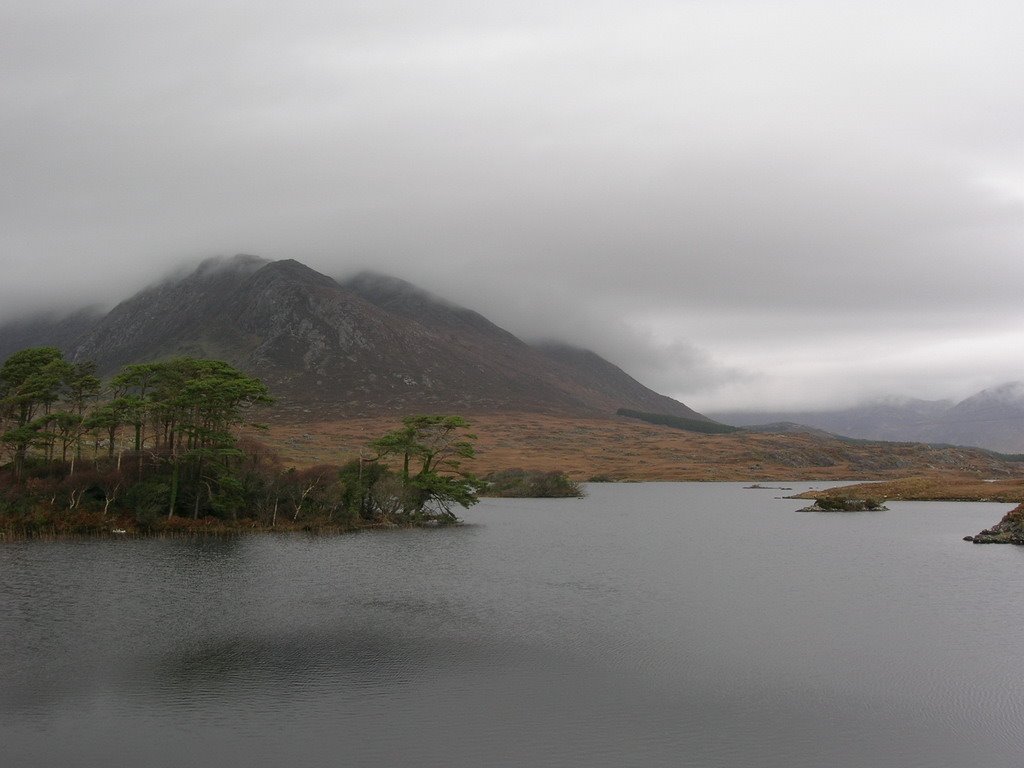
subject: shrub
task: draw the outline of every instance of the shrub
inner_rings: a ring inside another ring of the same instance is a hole
[[[585,495],[579,484],[571,479],[563,471],[530,471],[519,469],[512,469],[490,474],[484,479],[488,484],[484,492],[486,496],[532,498],[554,498],[581,497]]]
[[[820,497],[815,500],[816,505],[824,510],[835,511],[876,511],[884,508],[882,503],[879,499],[869,498],[864,500],[851,498],[843,496],[838,496],[834,497]]]
[[[827,510],[843,510],[847,508],[849,501],[846,497],[838,496],[834,497],[820,497],[815,499],[815,504],[822,509]]]

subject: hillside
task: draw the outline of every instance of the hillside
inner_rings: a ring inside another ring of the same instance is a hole
[[[472,463],[473,471],[481,474],[509,468],[566,470],[576,481],[598,476],[619,480],[652,480],[753,481],[883,479],[923,476],[978,483],[997,478],[1024,494],[1024,463],[978,449],[930,446],[918,443],[849,442],[831,436],[800,433],[758,433],[740,432],[718,435],[700,434],[623,418],[579,418],[531,413],[476,414],[471,420],[478,437],[478,456]],[[379,417],[272,426],[265,438],[285,456],[303,466],[357,457],[373,438],[397,426],[397,419]],[[987,483],[983,486],[989,494],[994,489]]]
[[[1024,452],[1024,382],[1010,382],[997,387],[984,390],[961,401],[947,411],[941,421],[943,433],[952,442],[967,445],[979,445],[1005,451]]]
[[[51,345],[67,351],[104,317],[104,311],[94,308],[86,308],[65,315],[47,314],[35,315],[11,321],[0,326],[0,361],[5,360],[13,353],[32,346]]]
[[[55,344],[73,359],[96,361],[101,372],[108,375],[127,363],[155,360],[177,355],[220,358],[265,381],[279,402],[270,419],[290,421],[432,411],[475,413],[518,411],[585,416],[610,416],[620,407],[705,419],[681,403],[651,391],[596,354],[566,346],[534,348],[477,313],[434,296],[400,279],[365,272],[340,282],[293,260],[272,261],[245,255],[205,262],[192,273],[151,286],[71,332],[51,324],[11,325],[0,329],[0,338],[16,339],[18,348]]]

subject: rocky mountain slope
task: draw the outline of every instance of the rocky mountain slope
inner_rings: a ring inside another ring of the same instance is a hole
[[[655,393],[594,353],[565,346],[534,348],[477,313],[433,296],[400,279],[366,273],[339,282],[294,260],[270,261],[250,256],[205,262],[190,274],[152,286],[79,328],[78,334],[59,332],[56,325],[20,326],[15,349],[46,344],[60,346],[72,359],[96,361],[102,373],[112,373],[125,364],[182,355],[220,358],[266,381],[278,401],[277,418],[306,419],[426,411],[488,412],[509,411],[609,416],[621,407],[705,419],[681,403]],[[0,328],[0,339],[9,337],[8,328]]]
[[[66,350],[70,348],[97,323],[102,319],[105,313],[100,309],[86,308],[67,315],[51,314],[40,314],[11,321],[0,326],[0,361],[5,360],[12,354],[23,349],[45,343]]]
[[[1024,382],[1005,383],[997,387],[984,390],[958,403],[943,415],[941,422],[944,433],[951,442],[967,445],[978,445],[1011,452],[1024,452]]]

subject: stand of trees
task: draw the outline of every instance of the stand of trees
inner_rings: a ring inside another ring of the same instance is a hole
[[[221,361],[184,358],[127,366],[105,384],[97,377],[95,364],[68,362],[57,348],[41,347],[19,351],[0,365],[0,531],[10,535],[182,531],[228,531],[244,529],[347,529],[373,525],[414,525],[457,522],[453,507],[475,504],[482,483],[461,469],[461,461],[473,457],[473,439],[468,423],[456,416],[415,416],[404,419],[402,427],[370,443],[371,457],[359,457],[340,467],[327,465],[300,470],[285,468],[273,453],[254,439],[238,436],[258,408],[272,402],[264,384]]]

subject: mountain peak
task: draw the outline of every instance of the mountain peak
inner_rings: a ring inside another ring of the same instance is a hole
[[[247,254],[237,254],[230,257],[212,257],[203,260],[193,272],[192,276],[207,276],[218,273],[226,272],[251,273],[270,263],[270,260],[258,256]]]
[[[278,417],[302,419],[381,414],[517,411],[611,417],[620,408],[699,418],[680,402],[654,393],[596,354],[580,350],[554,355],[530,346],[476,312],[436,296],[404,280],[367,271],[339,282],[293,259],[271,261],[242,253],[233,257],[203,261],[190,274],[163,281],[122,302],[73,341],[59,344],[76,359],[93,361],[108,375],[123,365],[182,355],[222,359],[265,381],[279,402]],[[56,343],[51,336],[25,338],[25,347]]]
[[[337,288],[337,282],[331,278],[294,259],[284,259],[267,262],[252,274],[256,276],[261,276],[265,278],[273,277],[290,282],[307,285],[314,285]]]
[[[961,405],[973,402],[995,402],[1011,404],[1024,404],[1024,381],[1011,381],[981,391],[962,401]]]

